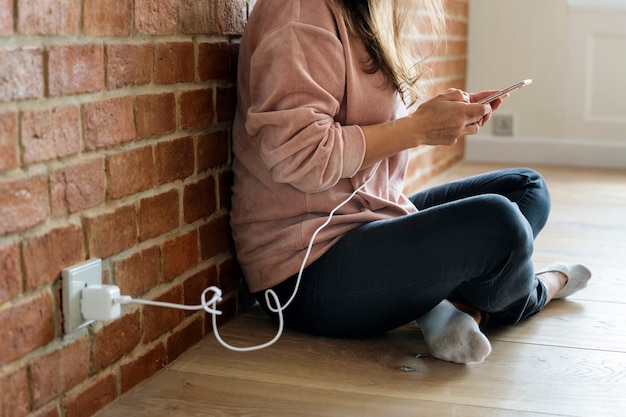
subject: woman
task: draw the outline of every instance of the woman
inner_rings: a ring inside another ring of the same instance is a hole
[[[539,312],[550,299],[563,296],[585,285],[591,274],[581,265],[555,265],[545,272],[535,274],[531,260],[533,241],[547,220],[551,200],[541,175],[529,169],[512,169],[490,173],[430,189],[407,198],[402,192],[409,148],[451,145],[464,135],[475,134],[502,102],[500,98],[488,104],[475,103],[494,91],[469,94],[453,89],[421,103],[410,115],[403,109],[420,99],[421,75],[407,36],[412,30],[417,1],[361,0],[257,0],[240,45],[237,112],[233,128],[234,175],[231,222],[237,255],[249,287],[267,311],[283,310],[287,326],[308,333],[341,337],[360,337],[387,331],[417,319],[432,356],[457,363],[481,362],[492,350],[478,324],[487,317],[511,324]],[[433,30],[440,34],[444,18],[440,0],[423,1]],[[269,289],[278,294],[279,306],[264,295]],[[330,220],[328,214],[340,205]]]

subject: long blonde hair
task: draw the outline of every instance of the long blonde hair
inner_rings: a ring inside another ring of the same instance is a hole
[[[424,60],[435,52],[442,41],[445,28],[445,14],[442,0],[334,0],[344,15],[348,28],[361,38],[371,58],[370,62],[364,63],[364,70],[371,74],[380,70],[400,94],[406,104],[412,105],[421,97],[422,83],[424,72]],[[429,51],[419,51],[417,38],[422,34],[428,36],[426,44],[434,45],[434,49]]]

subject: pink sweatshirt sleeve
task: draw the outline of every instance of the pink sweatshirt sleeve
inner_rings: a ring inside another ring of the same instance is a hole
[[[365,153],[365,138],[359,126],[342,126],[335,120],[346,89],[346,68],[344,50],[336,34],[315,26],[298,23],[290,23],[265,38],[252,53],[250,64],[250,73],[251,104],[247,113],[246,130],[251,137],[259,142],[262,160],[270,171],[274,181],[289,184],[305,192],[319,192],[333,187],[340,179],[354,176],[362,164]]]

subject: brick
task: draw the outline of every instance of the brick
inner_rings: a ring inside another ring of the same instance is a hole
[[[0,182],[0,221],[0,235],[26,229],[40,223],[48,218],[50,210],[48,200],[48,182],[46,177],[41,174],[32,174],[13,180],[7,180]]]
[[[44,235],[25,239],[22,244],[22,255],[24,262],[24,280],[26,289],[33,289],[60,278],[61,270],[64,268],[85,260],[82,229],[74,224],[68,226],[52,230]]]
[[[40,47],[23,47],[16,49],[0,49],[0,102],[5,102],[18,100],[39,98],[43,96],[44,92],[43,61],[43,49]]]
[[[136,100],[136,122],[137,138],[142,139],[169,134],[175,132],[176,128],[176,105],[174,93],[164,93],[158,94],[138,96]]]
[[[155,179],[153,158],[151,146],[147,146],[113,154],[108,157],[109,188],[108,193],[111,198],[117,199],[142,191],[150,189],[154,184]]]
[[[183,129],[192,129],[205,127],[212,124],[214,115],[213,92],[211,89],[203,89],[183,92],[179,97],[180,119],[179,125]]]
[[[231,46],[231,60],[230,58],[232,71],[231,72],[231,76],[230,80],[234,82],[236,81],[237,77],[237,72],[239,56],[240,47],[240,43],[232,43]]]
[[[83,105],[83,114],[85,134],[85,142],[87,149],[94,149],[123,143],[134,140],[136,135],[132,97],[123,97],[89,103]]]
[[[220,87],[216,87],[216,116],[218,122],[232,122],[234,119],[237,99],[236,92],[236,87],[227,87],[226,88]]]
[[[218,174],[218,208],[230,210],[231,208],[231,204],[232,188],[234,180],[234,175],[232,171],[228,170],[229,171],[224,171]]]
[[[22,417],[27,415],[30,410],[27,368],[21,368],[9,374],[0,375],[0,416],[7,417]]]
[[[49,405],[45,407],[41,408],[29,416],[31,417],[61,417],[60,411],[57,404],[53,402]]]
[[[465,37],[468,32],[468,25],[466,21],[455,20],[453,19],[449,19],[446,28],[447,35],[453,37]]]
[[[202,135],[197,138],[197,172],[199,173],[225,165],[229,163],[230,154],[229,145],[229,137],[227,131],[216,131]]]
[[[218,29],[220,34],[229,35],[239,35],[243,33],[247,19],[247,0],[216,0],[216,19],[218,23]]]
[[[183,311],[178,309],[174,309],[145,305],[147,306],[143,306],[142,323],[143,336],[142,340],[144,344],[148,344],[155,340],[161,335],[177,326],[184,317]],[[182,303],[182,286],[176,286],[161,296],[155,299],[155,301],[174,303],[178,304]]]
[[[215,182],[213,177],[207,177],[197,182],[188,184],[185,186],[183,198],[183,211],[185,223],[192,223],[199,219],[207,217],[214,213],[217,207],[215,188]]]
[[[194,146],[192,137],[185,137],[158,143],[156,147],[155,152],[157,171],[157,179],[160,184],[171,182],[177,180],[186,178],[192,175],[194,171]]]
[[[218,283],[224,294],[226,294],[240,290],[243,282],[243,274],[239,265],[232,257],[223,261],[219,266]]]
[[[158,247],[154,246],[134,254],[114,264],[115,282],[120,288],[121,293],[127,295],[134,297],[140,297],[158,284],[160,280],[160,251]]]
[[[101,258],[105,258],[118,253],[135,245],[137,241],[137,231],[135,211],[134,206],[123,206],[110,212],[86,218],[85,223],[86,224],[89,258],[97,257]]]
[[[0,36],[8,36],[13,34],[13,0],[0,0]]]
[[[23,289],[21,274],[21,269],[19,249],[17,243],[9,243],[4,245],[0,246],[0,304],[5,301],[10,299],[21,293]]]
[[[160,0],[157,8],[152,0],[135,0],[135,26],[137,31],[151,35],[172,35],[176,33],[177,17],[177,0]]]
[[[101,156],[94,159],[83,161],[77,163],[69,164],[64,167],[53,172],[50,177],[51,206],[53,215],[61,215],[65,214],[67,209],[70,213],[75,213],[84,209],[97,206],[105,201],[106,185],[106,178],[104,166],[104,160]]]
[[[466,68],[466,59],[451,59],[444,61],[433,61],[434,68],[434,72],[440,76],[448,78],[457,77],[461,77],[465,74]]]
[[[74,35],[78,33],[78,27],[79,5],[78,0],[40,0],[36,1],[28,0],[17,0],[18,17],[17,28],[19,33],[23,35]]]
[[[180,209],[179,198],[179,194],[177,190],[173,190],[151,197],[142,199],[139,204],[139,240],[144,241],[168,232],[179,226],[179,215]]]
[[[236,296],[231,296],[233,297],[226,298],[218,304],[218,309],[223,313],[217,317],[217,322],[218,326],[222,326],[225,323],[233,318],[237,315],[237,309],[238,305]],[[213,330],[212,323],[212,318],[210,314],[207,314],[205,318],[205,328]]]
[[[192,275],[183,282],[183,288],[184,304],[189,305],[196,305],[200,304],[203,291],[210,286],[218,286],[218,281],[217,268],[215,265],[211,265],[203,270]],[[186,315],[191,315],[195,313],[187,310]],[[211,294],[207,295],[210,299]]]
[[[231,235],[228,218],[226,215],[212,220],[201,227],[199,231],[200,240],[201,260],[207,260],[218,254],[230,251],[233,245]]]
[[[31,388],[33,403],[33,408],[37,409],[87,379],[89,370],[89,338],[85,336],[78,340],[65,346],[62,348],[51,353],[41,356],[33,361],[29,368],[31,379]]]
[[[51,96],[56,96],[82,93],[100,91],[104,88],[104,54],[102,45],[72,45],[70,46],[51,46],[48,56],[49,92]]]
[[[106,66],[107,84],[108,88],[113,89],[131,85],[143,85],[147,84],[151,81],[153,61],[153,48],[151,44],[112,44],[105,47],[107,62]]]
[[[97,376],[93,381],[90,381],[88,386],[82,390],[66,397],[62,401],[62,405],[65,410],[65,417],[89,417],[93,415],[98,411],[113,401],[118,396],[116,378],[111,372],[106,374]]]
[[[83,30],[87,36],[129,36],[131,33],[131,24],[130,19],[132,7],[131,0],[109,0],[105,1],[99,0],[84,0],[83,9]]]
[[[167,340],[167,363],[171,363],[183,353],[202,340],[203,336],[203,321],[200,316],[198,317],[180,329],[177,329]]]
[[[187,271],[193,269],[198,263],[199,254],[198,245],[198,235],[196,229],[185,234],[177,236],[163,243],[162,248],[162,255],[163,273],[162,279],[165,281],[170,281]]]
[[[7,112],[5,113],[0,113],[0,171],[17,168],[19,164],[18,162],[17,149],[18,145],[17,140],[17,117],[15,112]]]
[[[448,40],[445,45],[447,46],[445,51],[447,55],[454,55],[458,56],[459,55],[463,56],[467,55],[467,50],[468,46],[467,39],[462,39],[458,40]]]
[[[184,34],[217,34],[217,23],[215,19],[215,1],[180,0],[179,3],[179,17],[178,30]]]
[[[198,73],[201,80],[234,80],[234,72],[231,65],[231,48],[229,43],[225,42],[209,43],[205,42],[198,45]]]
[[[190,82],[194,80],[194,46],[192,42],[170,42],[166,43],[160,43],[155,46],[154,75],[154,82],[157,84],[172,84],[182,82]]]
[[[24,111],[21,116],[21,125],[22,129],[21,140],[23,151],[22,159],[26,163],[30,163],[54,159],[78,153],[81,147],[79,107],[72,105],[43,110]]]
[[[121,380],[121,392],[124,393],[162,369],[165,365],[165,349],[162,344],[158,344],[152,348],[143,352],[141,356],[129,359],[126,363],[122,364],[120,368]]]
[[[137,310],[131,313],[122,315],[119,319],[113,321],[102,328],[94,334],[92,347],[93,355],[93,371],[98,373],[130,353],[139,344],[141,332],[140,319],[140,312]]]
[[[468,16],[468,3],[463,1],[447,1],[445,10],[448,15],[457,16]]]
[[[51,215],[54,217],[62,216],[67,214],[66,189],[66,182],[64,176],[64,169],[57,169],[51,173],[49,181],[50,197]]]
[[[0,366],[20,358],[32,351],[51,342],[55,338],[54,311],[54,302],[50,293],[44,293],[36,297],[23,300],[0,312],[0,328],[3,332],[0,341]]]

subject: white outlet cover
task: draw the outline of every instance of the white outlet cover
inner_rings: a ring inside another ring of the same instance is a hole
[[[500,136],[514,136],[514,116],[506,114],[493,114],[493,134]]]
[[[62,292],[63,326],[65,334],[71,333],[82,327],[86,322],[83,317],[81,311],[81,293],[84,288],[88,286],[102,284],[102,259],[96,258],[69,267],[62,270]]]

